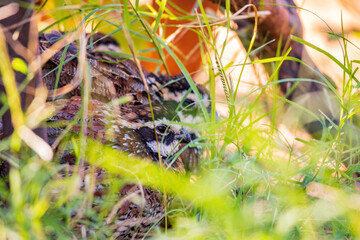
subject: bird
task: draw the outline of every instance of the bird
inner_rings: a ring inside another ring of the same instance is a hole
[[[85,134],[103,143],[113,143],[113,148],[117,148],[123,151],[132,153],[142,145],[146,146],[147,151],[135,153],[139,157],[152,159],[154,161],[159,161],[159,156],[156,144],[155,133],[156,132],[159,143],[164,144],[160,146],[160,156],[164,159],[168,159],[176,153],[179,144],[188,143],[196,140],[194,134],[185,129],[179,124],[168,125],[167,122],[175,122],[180,119],[173,116],[173,112],[168,110],[162,106],[152,106],[154,115],[155,122],[153,124],[150,110],[150,106],[136,104],[117,107],[111,106],[95,99],[92,99],[88,118],[86,120],[86,125]],[[52,122],[59,126],[59,122],[76,120],[82,105],[82,98],[78,96],[74,96],[69,99],[61,99],[57,100],[52,104],[56,112],[48,121],[49,126]],[[50,145],[54,143],[63,130],[61,127],[48,127],[47,131]],[[77,124],[72,127],[73,132],[79,133],[81,126]],[[170,154],[174,150],[174,153]]]
[[[203,120],[198,117],[200,105],[198,101],[203,101],[205,107],[209,109],[209,94],[204,87],[198,84],[197,89],[200,94],[200,99],[196,96],[187,80],[183,75],[167,76],[152,73],[143,68],[139,69],[136,63],[130,59],[113,56],[101,51],[109,41],[113,46],[114,40],[104,40],[104,35],[99,35],[92,37],[88,33],[88,47],[86,51],[86,57],[91,70],[92,80],[90,106],[87,118],[81,120],[85,123],[84,134],[98,140],[104,144],[132,155],[153,161],[173,170],[183,173],[191,167],[196,168],[201,154],[201,147],[189,145],[201,136],[196,130],[174,123],[179,122],[191,123],[195,124]],[[161,200],[161,195],[155,190],[140,185],[126,184],[119,192],[119,197],[125,197],[135,193],[142,196],[144,203],[141,207],[138,203],[128,201],[120,207],[115,220],[111,226],[114,230],[112,237],[120,239],[142,238],[151,227],[159,223],[164,214],[164,207]],[[73,84],[76,77],[78,63],[76,43],[72,42],[67,46],[57,51],[43,67],[45,85],[51,90]],[[79,114],[82,104],[80,87],[74,84],[73,90],[66,95],[67,99],[59,99],[51,103],[57,108],[57,113],[49,119],[47,128],[49,143],[56,147],[65,128],[60,126],[51,127],[51,123],[59,124],[63,120],[75,123],[69,130],[77,135],[81,130]],[[39,35],[40,52],[44,52],[48,49],[66,33],[56,31],[45,33]],[[76,159],[71,149],[67,148],[66,140],[64,145],[60,145],[57,152],[61,164],[66,165],[71,168],[75,165]],[[95,173],[100,182],[96,186],[93,194],[99,197],[103,196],[107,188],[100,180],[107,173],[102,168],[96,168]],[[124,96],[132,96],[132,101],[116,106],[110,106],[105,103]],[[86,175],[91,168],[85,161],[82,170],[82,175]],[[59,83],[55,81],[57,72],[53,69],[60,68]],[[148,91],[139,71],[144,73]],[[155,115],[151,117],[151,108]],[[86,184],[82,181],[82,188]],[[74,172],[68,170],[64,173]]]
[[[131,59],[115,57],[96,50],[102,42],[115,42],[110,39],[103,41],[105,35],[88,36],[90,46],[87,50],[86,54],[93,78],[88,113],[85,118],[81,116],[83,102],[80,87],[75,85],[65,98],[57,98],[47,103],[55,108],[55,114],[48,119],[46,126],[48,142],[54,149],[61,168],[57,177],[64,178],[73,174],[79,163],[82,167],[77,170],[81,174],[82,178],[79,188],[84,190],[86,183],[86,176],[93,173],[97,181],[93,194],[96,198],[96,203],[91,204],[94,211],[98,211],[110,188],[104,180],[110,174],[101,168],[89,165],[85,159],[76,159],[74,152],[68,139],[83,132],[85,136],[99,141],[103,144],[143,159],[157,163],[171,170],[183,173],[187,172],[183,163],[190,162],[197,162],[201,154],[201,147],[190,145],[196,142],[200,135],[196,130],[182,126],[180,122],[196,123],[199,106],[199,102],[204,101],[205,107],[209,107],[209,95],[206,89],[198,84],[197,88],[201,96],[200,100],[191,90],[191,86],[183,75],[169,76],[157,75],[141,69],[145,75],[145,79],[150,88],[149,94],[143,82],[136,64]],[[113,231],[110,236],[117,239],[141,239],[155,226],[160,222],[165,213],[161,195],[158,190],[131,183],[126,183],[118,190],[117,199],[124,199],[111,220],[106,219],[106,223]],[[50,91],[71,84],[76,76],[78,63],[76,43],[72,42],[67,46],[57,51],[42,68],[44,75],[43,81]],[[51,34],[39,34],[40,53],[47,51],[64,33],[53,31]],[[132,96],[133,100],[122,105],[110,105],[106,103],[121,96]],[[135,195],[142,199],[141,204],[130,197]],[[60,68],[58,84],[56,83],[57,73],[56,68]],[[184,103],[180,108],[176,107],[180,102]],[[86,234],[90,233],[93,229],[88,228]],[[149,102],[147,94],[151,97]],[[0,120],[0,129],[2,125]]]
[[[195,140],[189,132],[175,122],[170,123],[166,118],[171,111],[167,112],[163,106],[154,108],[155,122],[151,121],[151,115],[149,109],[143,105],[110,106],[98,100],[91,98],[87,117],[82,121],[85,126],[84,135],[99,141],[104,144],[132,155],[159,163],[161,157],[163,166],[181,173],[185,172],[181,157],[173,157],[182,149],[183,145]],[[111,236],[117,239],[140,239],[154,226],[160,222],[164,215],[161,193],[153,189],[134,184],[125,184],[119,191],[118,196],[123,199],[132,194],[143,198],[143,205],[127,199],[119,208],[116,215],[116,219],[109,223],[114,231]],[[81,132],[81,117],[82,99],[78,96],[74,96],[69,99],[59,99],[51,103],[57,112],[48,120],[48,138],[53,144],[65,129],[60,123],[65,121],[65,126],[71,126],[70,132],[77,134]],[[106,174],[105,170],[98,167],[95,170],[95,176],[99,180],[93,194],[99,198],[103,198],[108,188],[101,182]],[[58,151],[61,164],[66,165],[72,169],[75,165],[76,157],[64,147],[62,151]],[[91,172],[91,167],[85,163],[81,171],[85,176]],[[186,150],[198,156],[201,151],[196,147],[190,147]],[[67,169],[59,174],[63,177],[74,171]],[[80,189],[86,185],[83,180]],[[97,203],[93,208],[100,208]],[[56,126],[51,126],[51,123],[56,123]]]
[[[96,50],[100,48],[104,50],[110,41],[110,47],[116,44],[115,40],[100,33],[96,33],[92,38],[90,34],[86,35],[88,39],[93,39],[86,52],[88,61],[91,67],[93,75],[91,93],[92,98],[105,102],[124,96],[129,96],[134,100],[124,105],[131,105],[127,108],[130,109],[136,104],[144,106],[149,104],[148,94],[141,76],[137,65],[130,59],[117,57]],[[184,75],[165,76],[165,75],[152,73],[141,67],[150,90],[149,92],[152,105],[157,106],[162,106],[172,112],[169,115],[178,117],[180,122],[191,124],[195,125],[204,121],[205,116],[200,111],[200,102],[202,102],[207,112],[211,112],[210,97],[209,93],[206,88],[199,84],[196,87],[200,95],[200,100],[192,90],[190,85]],[[61,56],[64,55],[65,62],[61,69],[58,87],[62,87],[70,83],[76,74],[78,60],[76,56],[78,51],[74,41],[68,45],[68,49],[64,54],[64,48],[54,54],[54,55],[43,67],[44,76],[44,81],[49,90],[55,89],[56,75],[53,70],[60,66],[61,60]],[[65,33],[53,30],[51,33],[43,33],[39,35],[39,42],[41,53],[47,50],[50,46],[63,37]],[[184,150],[183,157],[186,168],[196,170],[198,165],[197,157],[187,150]],[[76,87],[73,91],[68,94],[71,96],[81,96],[80,87]],[[184,127],[193,133],[193,138],[200,136],[194,128],[188,127]],[[168,117],[169,121],[174,119]]]

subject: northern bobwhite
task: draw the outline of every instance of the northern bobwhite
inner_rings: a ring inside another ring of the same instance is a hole
[[[188,143],[194,140],[191,134],[179,125],[167,123],[165,107],[159,107],[155,106],[154,111],[157,118],[154,125],[151,121],[149,109],[143,105],[112,107],[97,100],[91,100],[87,118],[83,121],[86,126],[85,131],[86,135],[114,148],[136,156],[158,162],[160,155],[164,165],[173,169],[173,170],[183,172],[184,168],[181,158],[174,158],[174,155]],[[117,239],[140,239],[154,226],[160,222],[164,215],[164,208],[162,202],[161,195],[155,190],[137,185],[131,184],[127,184],[119,190],[118,197],[126,200],[130,194],[143,198],[143,206],[130,198],[123,203],[118,209],[115,216],[111,221],[106,223],[114,230],[110,235]],[[54,105],[59,111],[48,121],[58,123],[62,121],[72,122],[71,131],[77,133],[80,131],[80,112],[82,101],[80,97],[75,96],[68,100],[55,100]],[[94,209],[100,208],[99,203],[107,191],[106,185],[102,184],[102,180],[107,173],[102,169],[96,168],[95,175],[99,182],[94,190],[94,194],[97,198],[96,202],[93,206]],[[63,130],[64,127],[48,127],[48,137],[53,143]],[[61,163],[69,165],[71,169],[75,163],[75,158],[71,153],[67,152],[62,155]],[[85,163],[82,170],[83,177],[92,172],[90,166]],[[199,157],[199,149],[195,147],[187,148],[188,153]],[[96,231],[96,229],[86,229],[86,232]],[[72,169],[65,172],[72,173]],[[155,130],[157,134],[157,140],[156,142]]]
[[[143,158],[148,158],[154,161],[159,161],[159,154],[157,148],[155,134],[156,130],[160,149],[160,155],[163,160],[171,161],[172,156],[175,155],[179,148],[192,141],[196,140],[197,136],[194,132],[190,132],[179,125],[174,124],[170,125],[166,122],[173,122],[179,119],[173,117],[173,112],[168,110],[163,106],[153,106],[153,111],[155,119],[155,126],[152,120],[149,106],[135,104],[116,107],[112,107],[100,101],[92,99],[88,119],[85,120],[86,125],[85,134],[105,144],[110,144],[115,148],[128,152]],[[78,133],[81,129],[79,124],[80,118],[79,112],[82,102],[81,97],[75,96],[69,99],[61,99],[54,102],[55,107],[58,111],[54,116],[49,119],[49,123],[57,123],[56,126],[60,122],[77,120],[76,124],[72,127],[73,131]],[[48,127],[48,137],[50,144],[54,143],[57,138],[64,129],[60,127]],[[182,168],[181,161],[176,162],[176,169]],[[198,147],[193,147],[192,150],[197,155],[199,151]],[[145,151],[137,151],[140,149],[144,149],[145,145]]]
[[[111,56],[105,53],[96,50],[110,42],[113,47],[115,40],[98,33],[92,37],[88,34],[89,42],[89,48],[87,52],[87,58],[92,70],[92,86],[91,90],[93,98],[103,101],[108,101],[121,96],[128,95],[132,96],[134,100],[126,105],[130,105],[128,109],[137,104],[144,106],[148,104],[148,99],[144,84],[140,76],[139,70],[133,60]],[[170,76],[156,75],[149,72],[145,69],[142,69],[145,75],[146,80],[150,88],[150,93],[153,105],[161,107],[171,112],[166,118],[170,120],[175,120],[169,116],[177,116],[181,122],[195,124],[203,121],[202,114],[199,114],[199,100],[191,89],[190,85],[183,75]],[[68,45],[67,52],[63,49],[59,51],[43,66],[44,78],[45,84],[51,89],[64,86],[70,83],[76,74],[78,61],[76,44],[73,42]],[[60,38],[63,37],[63,33],[56,31],[50,33],[40,34],[39,39],[40,51],[45,51]],[[186,149],[182,155],[186,155],[187,157],[184,163],[188,169],[191,168],[195,169],[198,164],[197,157]],[[202,85],[196,85],[205,107],[210,111],[209,93]],[[58,85],[55,87],[56,71],[52,71],[58,67],[61,67],[61,71]],[[80,88],[76,87],[70,94],[70,96],[80,96]],[[63,66],[60,65],[62,55],[64,55],[65,62]],[[180,108],[179,103],[183,103]],[[192,134],[194,139],[196,134]]]

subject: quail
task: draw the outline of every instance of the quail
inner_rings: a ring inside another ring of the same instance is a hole
[[[85,127],[85,135],[112,147],[136,156],[158,162],[161,158],[165,166],[170,167],[175,171],[184,172],[184,167],[180,157],[174,159],[174,155],[186,144],[193,140],[190,133],[178,125],[166,123],[166,112],[163,107],[159,107],[155,106],[154,112],[156,117],[155,126],[151,121],[151,116],[148,108],[143,105],[137,105],[118,107],[112,107],[97,100],[91,100],[87,119],[84,120]],[[126,184],[119,192],[119,196],[123,198],[131,194],[141,195],[144,199],[143,207],[127,199],[118,210],[115,220],[109,223],[114,231],[112,237],[120,239],[142,238],[149,230],[153,226],[159,223],[164,214],[164,210],[161,199],[161,195],[156,191],[152,189],[132,184]],[[51,123],[58,123],[62,121],[69,121],[75,124],[71,128],[71,132],[80,133],[80,122],[78,118],[82,103],[81,97],[75,96],[67,100],[63,99],[57,100],[53,103],[58,112],[48,120]],[[53,143],[63,130],[62,126],[48,126],[48,138]],[[75,158],[70,152],[61,154],[61,163],[71,166],[75,165]],[[103,197],[106,187],[103,183],[99,183],[94,191],[94,195],[98,197]],[[107,173],[102,169],[96,168],[95,173],[96,178],[100,181]],[[195,147],[191,147],[186,150],[198,156],[199,150]],[[90,167],[86,163],[81,174],[85,175],[89,172]]]
[[[196,123],[199,107],[198,100],[184,76],[179,75],[171,77],[153,74],[141,68],[144,73],[149,89],[155,121],[153,123],[146,90],[137,66],[132,60],[111,56],[101,51],[102,37],[98,38],[98,46],[94,35],[93,40],[93,46],[88,48],[86,52],[86,58],[91,68],[92,78],[91,97],[89,115],[83,121],[85,126],[84,134],[124,152],[157,162],[161,161],[165,166],[180,172],[184,172],[184,162],[187,168],[193,163],[197,163],[201,152],[201,147],[187,147],[189,143],[199,137],[198,133],[192,129],[188,129],[172,123],[178,121],[192,123]],[[118,192],[121,197],[133,193],[139,194],[141,192],[146,204],[142,206],[130,201],[122,205],[111,227],[114,231],[112,237],[120,239],[141,238],[150,228],[158,223],[165,213],[161,200],[161,196],[157,191],[144,187],[131,184],[127,184]],[[76,74],[78,62],[76,45],[73,41],[66,47],[57,52],[43,67],[45,83],[50,90],[71,84]],[[57,100],[53,103],[59,111],[48,122],[56,123],[66,120],[75,123],[71,128],[72,132],[79,133],[81,128],[79,122],[78,114],[82,104],[80,96],[80,89],[77,85],[68,96],[75,96],[67,100]],[[39,35],[40,51],[44,52],[64,34],[53,30],[52,33]],[[103,103],[128,94],[133,97],[132,101],[121,106],[111,107]],[[59,136],[63,131],[63,127],[48,127],[48,136],[50,143],[56,142]],[[75,159],[71,151],[59,151],[61,158],[61,162],[74,167]],[[209,107],[207,90],[199,85],[198,89],[205,107]],[[98,183],[93,195],[103,196],[105,187],[103,183]],[[61,66],[59,84],[55,82],[56,76],[54,69]],[[104,169],[96,169],[96,178],[102,178],[105,173]],[[89,167],[86,163],[83,172],[89,172]],[[182,102],[182,107],[178,108],[179,102]]]
[[[90,100],[90,108],[86,119],[82,119],[85,126],[84,134],[116,149],[156,162],[161,162],[164,166],[180,172],[184,172],[184,162],[191,160],[197,162],[201,152],[200,147],[191,147],[185,146],[199,137],[198,133],[186,129],[179,124],[173,124],[177,121],[192,121],[184,118],[184,112],[189,116],[195,116],[198,108],[197,100],[185,78],[181,76],[168,77],[151,73],[143,69],[147,81],[149,85],[155,121],[153,123],[150,108],[147,100],[145,88],[136,65],[132,60],[114,57],[88,48],[87,55],[93,74],[93,82],[100,82],[98,85],[92,86],[92,94],[95,99]],[[125,198],[130,194],[142,196],[144,204],[140,206],[138,202],[128,199],[120,206],[113,221],[108,223],[114,231],[111,236],[118,239],[136,239],[141,238],[149,231],[151,227],[159,223],[164,214],[161,194],[157,191],[143,186],[131,184],[124,184],[118,193],[118,197]],[[58,111],[49,119],[47,131],[49,143],[55,145],[64,131],[64,127],[58,124],[64,121],[71,122],[70,132],[66,136],[80,133],[81,129],[81,117],[80,112],[82,104],[80,88],[76,87],[69,95],[74,96],[69,99],[59,99],[52,103]],[[74,42],[57,52],[43,67],[45,83],[50,90],[69,84],[76,75],[78,59],[76,58],[77,50]],[[69,170],[74,168],[76,160],[68,143],[64,141],[57,149],[61,164],[66,165]],[[107,191],[106,184],[102,184],[102,179],[107,175],[106,171],[95,167],[95,175],[98,182],[93,194],[102,199]],[[63,34],[57,31],[50,34],[41,34],[39,38],[41,52],[45,51]],[[125,95],[133,96],[134,100],[124,105],[111,107],[103,102]],[[56,83],[56,71],[51,71],[61,64],[62,55],[64,55],[64,64],[60,71],[59,83]],[[93,172],[91,167],[85,161],[81,170],[83,176]],[[204,100],[208,98],[207,90],[198,85],[198,89]],[[175,109],[180,100],[184,102],[183,107],[179,111]],[[59,176],[64,177],[73,170],[60,172]],[[101,84],[102,81],[112,85],[108,88]],[[86,184],[82,179],[81,188]],[[99,204],[93,206],[96,210]],[[57,126],[52,126],[55,122]]]
[[[144,84],[140,76],[139,70],[134,62],[129,59],[114,57],[102,52],[96,51],[99,47],[98,46],[103,46],[110,42],[114,45],[114,39],[105,41],[101,34],[94,34],[98,36],[93,38],[93,44],[97,46],[96,49],[89,48],[87,52],[87,57],[93,72],[92,89],[92,97],[99,100],[106,102],[114,98],[129,95],[133,97],[133,101],[127,104],[133,106],[136,104],[144,106],[148,104],[148,99]],[[145,69],[142,69],[145,75],[146,81],[150,88],[150,94],[153,105],[161,106],[172,112],[170,115],[177,115],[181,122],[195,124],[203,121],[202,114],[199,114],[199,101],[195,94],[191,90],[191,86],[183,75],[170,76],[158,75],[149,72]],[[69,46],[64,58],[71,61],[64,64],[61,71],[60,78],[59,87],[69,84],[76,74],[77,62],[76,54],[77,50],[74,41]],[[40,34],[39,39],[41,51],[45,51],[56,41],[63,36],[63,32],[53,31],[50,33]],[[53,56],[49,61],[50,66],[45,65],[42,70],[46,73],[59,66],[64,49],[62,49]],[[184,160],[187,169],[196,169],[198,164],[196,155],[190,154],[186,148],[182,155],[188,156]],[[196,85],[205,107],[210,111],[209,93],[202,85]],[[45,74],[45,82],[49,89],[54,89],[55,74],[53,71],[52,75]],[[80,96],[80,88],[76,88],[69,94]],[[193,129],[188,129],[193,132],[193,138],[200,137]],[[175,119],[168,117],[169,121]],[[179,103],[183,103],[179,109]]]
[[[154,161],[159,161],[159,155],[156,144],[155,131],[160,145],[160,156],[165,160],[169,160],[178,150],[180,144],[188,143],[195,140],[193,133],[190,133],[180,125],[173,124],[167,126],[167,122],[179,120],[176,118],[172,117],[172,111],[168,111],[162,106],[153,106],[153,110],[155,119],[155,125],[153,124],[149,106],[135,104],[122,107],[113,107],[94,99],[91,102],[91,106],[88,118],[85,122],[87,122],[87,126],[85,130],[86,135],[98,140],[105,144],[111,144],[113,148],[117,148],[123,151],[128,152],[143,158],[148,158]],[[49,123],[58,123],[62,121],[75,121],[81,107],[82,102],[81,97],[75,96],[69,99],[61,99],[54,102],[55,109],[59,111],[49,119]],[[59,136],[63,129],[58,127],[48,127],[48,139],[52,145],[58,136]],[[74,132],[80,132],[80,124],[75,124],[72,128]],[[140,147],[145,146],[147,151],[139,151]]]

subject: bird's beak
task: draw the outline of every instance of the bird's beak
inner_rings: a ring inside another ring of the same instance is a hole
[[[186,130],[183,127],[181,130],[182,134],[181,133],[180,138],[179,141],[180,139],[182,143],[190,143],[192,140],[191,134]]]

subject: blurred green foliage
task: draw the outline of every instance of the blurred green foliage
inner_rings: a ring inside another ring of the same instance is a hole
[[[210,119],[205,113],[206,122],[198,126],[205,141],[203,158],[199,170],[193,175],[187,174],[183,175],[161,168],[157,165],[125,154],[88,139],[85,145],[73,138],[71,142],[76,150],[84,147],[86,160],[90,163],[108,170],[114,176],[108,180],[114,185],[114,193],[103,202],[101,214],[97,215],[89,206],[93,197],[85,191],[78,190],[80,176],[57,178],[59,158],[45,163],[24,146],[20,152],[10,152],[10,142],[6,140],[0,142],[0,157],[13,163],[9,176],[0,181],[0,196],[2,200],[0,214],[0,239],[73,239],[75,221],[71,214],[76,209],[82,209],[92,220],[84,220],[83,224],[97,229],[94,239],[111,230],[104,224],[104,217],[111,210],[116,190],[126,182],[142,183],[174,197],[167,212],[172,227],[168,229],[157,228],[155,238],[198,239],[354,239],[360,238],[360,195],[354,185],[353,174],[356,164],[350,165],[348,171],[341,171],[344,152],[343,143],[336,140],[328,141],[297,139],[306,146],[302,149],[294,149],[291,143],[286,142],[277,129],[277,121],[265,126],[260,121],[270,115],[281,118],[280,108],[266,109],[261,98],[286,102],[276,91],[267,95],[266,91],[278,82],[273,81],[235,102],[236,90],[228,91],[227,108],[229,116],[215,122],[215,111]],[[87,30],[104,32],[118,40],[124,53],[129,53],[129,44],[124,35],[123,28],[130,33],[137,54],[152,51],[167,51],[176,59],[175,55],[167,45],[166,40],[151,32],[151,26],[161,28],[162,24],[153,9],[128,5],[128,11],[123,11],[123,4],[113,3],[100,5],[98,1],[56,1],[48,1],[38,12],[47,14],[50,20],[45,21],[48,26],[39,30],[46,31],[53,29],[64,31],[74,31],[84,24]],[[218,55],[221,50],[216,49],[206,13],[202,12],[201,19],[208,27],[210,39],[199,29],[194,29]],[[207,84],[213,94],[224,89],[215,89],[215,75],[211,74]],[[228,86],[230,81],[224,72],[224,67],[219,61],[216,66],[221,70],[223,85]],[[14,69],[26,73],[26,67],[16,60],[13,64]],[[180,69],[196,89],[185,67],[177,59]],[[259,60],[258,63],[283,61],[286,56],[278,58]],[[341,63],[344,72],[351,75],[355,70]],[[349,108],[359,109],[358,102],[351,100]],[[157,43],[157,48],[147,49],[149,41]],[[260,93],[254,103],[249,97],[255,92]],[[339,95],[343,103],[349,96]],[[344,73],[344,82],[351,81],[348,77]],[[163,11],[169,14],[170,10],[163,6]],[[357,92],[349,91],[356,99]],[[159,59],[151,59],[156,63],[160,64]]]

